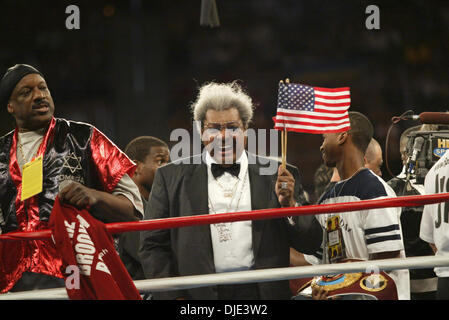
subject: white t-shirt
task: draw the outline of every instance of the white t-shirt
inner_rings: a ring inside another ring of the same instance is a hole
[[[216,273],[247,270],[251,268],[254,263],[254,256],[252,248],[252,221],[239,221],[235,222],[212,224],[210,226],[215,268]],[[208,194],[209,214],[249,211],[251,210],[251,198],[247,156],[244,151],[239,159],[235,162],[240,163],[240,172],[238,178],[227,172],[215,179],[211,171],[211,164],[216,162],[207,152],[205,160],[207,165],[208,177]]]
[[[318,220],[325,230],[322,248],[312,256],[305,255],[306,260],[311,264],[329,263],[328,249],[323,251],[323,247],[327,248],[329,242],[337,241],[336,235],[326,232],[327,227],[334,217],[338,216],[343,240],[342,242],[344,249],[341,258],[368,260],[370,254],[393,251],[400,251],[400,257],[405,257],[400,220],[401,208],[379,208],[341,213],[316,215]],[[330,204],[391,197],[397,196],[394,192],[383,180],[368,169],[363,169],[350,178],[339,182],[319,199],[319,204]],[[389,271],[397,287],[399,300],[410,300],[410,290],[409,273],[408,269]]]
[[[420,231],[420,238],[429,243],[434,243],[437,249],[436,256],[448,256],[449,260],[449,208],[445,207],[449,204],[446,202],[425,205],[421,222]],[[429,194],[445,193],[449,192],[449,152],[446,152],[435,164],[426,175],[424,185],[426,194],[431,195]],[[433,269],[438,277],[449,277],[449,267],[437,267]]]

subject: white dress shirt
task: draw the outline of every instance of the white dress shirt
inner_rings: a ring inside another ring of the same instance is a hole
[[[252,246],[252,221],[240,221],[238,222],[222,223],[210,225],[213,250],[215,267],[215,272],[225,272],[247,270],[251,268],[254,263],[254,258]],[[206,156],[206,160],[208,175],[208,202],[209,214],[247,211],[251,211],[251,200],[250,185],[248,171],[248,158],[244,151],[237,161],[241,166],[238,178],[226,172],[215,180],[211,170],[211,164],[216,162],[207,152]]]

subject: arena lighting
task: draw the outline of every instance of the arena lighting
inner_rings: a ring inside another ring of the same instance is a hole
[[[211,28],[220,26],[220,24],[216,2],[216,0],[202,0],[201,3],[200,24],[202,26],[207,26],[211,27]]]

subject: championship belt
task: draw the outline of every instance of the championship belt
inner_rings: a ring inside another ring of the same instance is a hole
[[[351,299],[356,299],[391,300],[398,300],[396,284],[393,279],[386,273],[382,271],[378,273],[366,273],[362,272],[356,273],[350,273],[333,275],[319,276],[313,278],[297,279],[290,283],[290,289],[297,288],[296,295],[308,298],[312,298],[311,293],[313,288],[323,288],[328,291],[328,297],[337,297]],[[347,260],[343,262],[357,261],[361,260]]]

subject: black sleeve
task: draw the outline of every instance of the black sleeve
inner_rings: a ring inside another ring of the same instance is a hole
[[[299,171],[297,167],[291,165],[287,165],[287,169],[293,176],[295,180],[294,195],[294,201],[302,205],[306,205],[310,204],[305,194],[305,191],[301,182]]]
[[[323,239],[323,230],[320,224],[316,218],[312,215],[305,216],[292,216],[288,224],[291,246],[298,251],[305,254],[313,254],[320,249],[321,244]]]
[[[170,230],[166,229],[154,230],[144,231],[141,233],[139,254],[146,278],[151,279],[156,278],[171,277],[178,276],[176,263],[172,253]],[[160,219],[169,217],[169,198],[167,188],[163,174],[163,170],[158,169],[156,172],[148,204],[145,209],[144,220]],[[158,299],[169,300],[181,297],[185,297],[184,291],[168,291],[166,292],[153,292],[153,298]]]
[[[290,217],[287,221],[291,246],[301,253],[312,254],[316,252],[321,246],[323,235],[323,230],[320,224],[314,215],[308,215],[306,216],[296,216]],[[295,201],[300,205],[309,204],[304,199],[303,191],[304,192],[300,179],[298,167],[288,166],[287,168],[292,174],[295,180]]]

